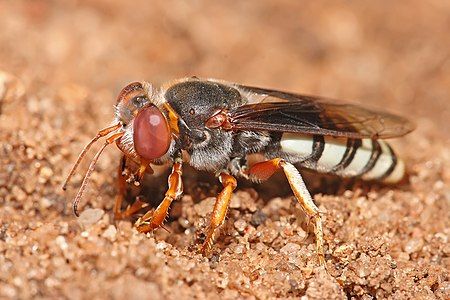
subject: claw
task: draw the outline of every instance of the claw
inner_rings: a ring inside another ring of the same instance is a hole
[[[162,224],[159,226],[167,232],[170,233],[170,231],[165,225]]]

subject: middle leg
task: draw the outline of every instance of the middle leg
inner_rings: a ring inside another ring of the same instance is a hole
[[[202,246],[201,252],[206,255],[211,248],[213,242],[218,229],[223,223],[226,215],[232,194],[234,190],[237,186],[237,180],[232,176],[222,171],[219,175],[219,180],[223,186],[223,190],[218,194],[213,210],[211,220],[206,233],[206,238]]]

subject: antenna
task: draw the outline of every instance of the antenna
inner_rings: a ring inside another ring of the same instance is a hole
[[[71,179],[75,172],[82,159],[93,144],[101,138],[114,131],[121,127],[121,123],[117,123],[117,124],[110,126],[99,131],[95,137],[85,146],[79,155],[69,174],[63,184],[62,187],[63,190],[66,190],[69,180]]]
[[[124,134],[125,133],[121,132],[113,135],[108,138],[103,145],[98,151],[92,160],[86,173],[84,177],[80,188],[73,202],[73,211],[76,216],[79,217],[78,209],[78,205],[87,186],[90,177],[100,156],[106,147],[117,140],[117,139],[121,138]]]

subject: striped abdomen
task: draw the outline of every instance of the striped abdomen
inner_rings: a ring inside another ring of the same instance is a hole
[[[365,180],[377,180],[392,183],[398,182],[404,177],[405,169],[403,161],[397,158],[389,144],[382,140],[337,138],[317,135],[311,136],[299,134],[288,133],[284,133],[281,138],[280,143],[281,151],[286,154],[286,158],[292,163],[321,172],[334,174],[345,177],[360,177]]]

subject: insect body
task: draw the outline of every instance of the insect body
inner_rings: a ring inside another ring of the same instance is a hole
[[[172,82],[156,89],[146,82],[131,83],[120,92],[117,101],[115,117],[112,125],[100,131],[83,150],[64,184],[64,188],[84,155],[93,143],[102,137],[108,136],[104,144],[92,160],[74,202],[74,212],[78,216],[77,207],[97,160],[106,146],[114,142],[123,153],[118,174],[118,193],[115,206],[115,218],[128,217],[142,208],[145,204],[138,200],[123,212],[121,208],[127,181],[138,185],[146,172],[152,172],[152,165],[170,164],[172,168],[165,197],[157,208],[149,211],[136,221],[135,227],[142,232],[148,232],[162,225],[172,201],[180,197],[183,191],[182,176],[182,164],[187,163],[199,170],[214,172],[224,187],[217,197],[202,250],[205,254],[211,247],[219,227],[224,221],[232,193],[237,185],[236,176],[258,181],[266,180],[278,170],[284,172],[295,196],[305,212],[314,221],[317,249],[320,264],[324,264],[323,238],[321,216],[308,191],[296,166],[346,177],[360,177],[365,180],[377,180],[392,183],[400,181],[404,175],[404,163],[397,158],[392,149],[383,139],[404,135],[413,130],[414,126],[402,117],[332,100],[234,84],[213,80],[203,80],[193,77]],[[261,154],[265,160],[249,166],[246,159],[252,154]],[[133,174],[124,172],[127,162],[133,162],[139,166]]]

